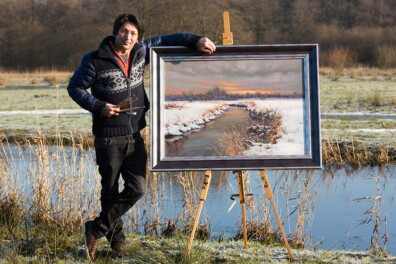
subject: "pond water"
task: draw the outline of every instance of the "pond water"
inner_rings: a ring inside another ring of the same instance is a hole
[[[395,208],[396,185],[396,165],[382,167],[365,168],[351,172],[346,169],[337,170],[330,173],[323,170],[307,171],[268,171],[267,173],[275,195],[275,200],[287,234],[294,234],[298,210],[293,213],[296,206],[304,205],[307,209],[304,233],[310,236],[307,246],[328,249],[344,249],[369,250],[374,228],[375,214],[369,211],[374,201],[378,203],[377,209],[381,218],[379,238],[386,232],[390,239],[385,248],[392,254],[396,256],[396,212]],[[77,195],[80,190],[77,185],[69,188],[67,181],[78,173],[79,181],[88,196],[92,196],[100,181],[96,169],[94,153],[87,151],[80,151],[70,148],[60,150],[51,146],[48,150],[48,175],[50,193],[54,202],[62,198],[57,197],[59,185],[67,185],[69,193],[65,195],[75,196],[84,203],[80,208],[84,215],[98,204],[97,198],[81,198]],[[171,220],[180,224],[181,215],[186,212],[184,192],[177,173],[163,173],[150,180],[147,194],[125,219],[127,224],[133,218],[138,219],[140,231],[144,230],[144,222],[151,218],[151,214],[157,214],[160,223],[166,223]],[[232,237],[241,229],[241,211],[238,200],[232,201],[229,196],[238,192],[236,175],[230,172],[218,172],[214,171],[204,210],[201,216],[201,222],[209,224],[213,237]],[[13,184],[17,191],[23,193],[23,197],[31,197],[32,190],[37,182],[31,179],[30,175],[43,172],[37,162],[40,152],[30,146],[4,146],[0,152],[1,159],[8,165],[6,170],[12,179],[6,184]],[[248,206],[248,220],[255,219],[260,221],[263,217],[264,203],[270,205],[263,190],[258,171],[250,171],[248,175],[250,190],[254,197],[253,206]],[[198,190],[202,183],[204,172],[195,172],[193,176],[193,183]],[[271,216],[272,228],[277,229],[276,220]],[[195,191],[194,199],[199,200],[199,191]],[[378,197],[373,201],[370,197]]]
[[[207,123],[204,127],[199,130],[195,131],[183,136],[173,137],[166,140],[166,156],[170,157],[209,156],[214,156],[218,155],[220,139],[222,137],[237,125],[248,126],[250,118],[248,112],[246,109],[235,107],[230,107],[223,115],[217,118],[215,122],[214,121]]]
[[[382,169],[376,168],[365,168],[352,172],[342,169],[329,173],[321,170],[313,171],[301,171],[299,175],[294,171],[268,171],[267,174],[274,192],[276,203],[287,234],[294,234],[297,217],[297,212],[292,213],[297,205],[302,201],[305,194],[305,185],[308,179],[311,179],[308,197],[306,219],[310,218],[305,225],[304,232],[310,236],[307,246],[328,249],[343,249],[370,250],[370,241],[374,228],[375,214],[366,212],[374,206],[372,200],[367,198],[381,196],[382,200],[376,200],[380,203],[379,208],[382,221],[379,234],[381,238],[386,232],[390,239],[385,248],[392,254],[396,256],[396,244],[392,241],[396,240],[396,214],[395,205],[396,183],[395,173],[396,166],[388,166]],[[241,225],[241,211],[238,200],[233,208],[233,202],[230,198],[231,194],[238,194],[238,188],[236,174],[222,172],[220,176],[215,171],[205,205],[206,211],[201,217],[201,223],[208,217],[212,230],[212,235],[216,237],[234,235],[240,231]],[[263,189],[258,171],[251,171],[249,175],[251,191],[260,212],[261,206],[267,199]],[[181,201],[179,190],[176,185],[170,190],[174,201]],[[274,229],[278,226],[270,208]],[[171,212],[178,211],[176,205],[172,202],[174,208],[166,208]],[[258,212],[260,218],[262,219],[262,213]],[[251,211],[250,217],[256,213]],[[378,179],[378,185],[374,179]],[[378,244],[383,245],[382,240]]]

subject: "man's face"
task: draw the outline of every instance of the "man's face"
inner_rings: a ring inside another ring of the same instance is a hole
[[[137,42],[138,42],[138,31],[135,25],[129,22],[125,22],[120,28],[115,38],[114,46],[117,52],[121,52],[122,54],[129,53]]]

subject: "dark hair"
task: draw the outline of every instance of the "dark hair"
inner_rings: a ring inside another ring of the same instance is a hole
[[[143,37],[144,30],[142,26],[134,15],[130,14],[121,14],[123,15],[119,15],[115,20],[113,27],[113,35],[117,35],[120,28],[125,22],[129,22],[135,25],[138,31],[138,40],[141,41]]]

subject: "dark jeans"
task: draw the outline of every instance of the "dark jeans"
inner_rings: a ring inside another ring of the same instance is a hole
[[[95,143],[96,157],[101,177],[101,204],[102,210],[99,217],[95,218],[90,231],[95,237],[99,238],[105,236],[112,244],[125,242],[125,237],[122,230],[123,226],[121,218],[145,193],[146,189],[146,167],[147,155],[143,139],[138,132],[132,135],[112,137],[95,137]],[[119,180],[120,174],[124,182],[124,188],[120,193],[119,188]]]

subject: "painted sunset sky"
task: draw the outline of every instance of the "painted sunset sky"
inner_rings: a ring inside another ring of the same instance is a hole
[[[237,93],[241,94],[258,92],[263,93],[276,93],[285,94],[302,93],[302,59],[292,59],[272,60],[268,59],[252,60],[245,60],[217,61],[195,61],[165,62],[165,95],[176,95],[184,93],[190,94],[205,93],[216,87],[223,89],[228,93],[233,94]]]

